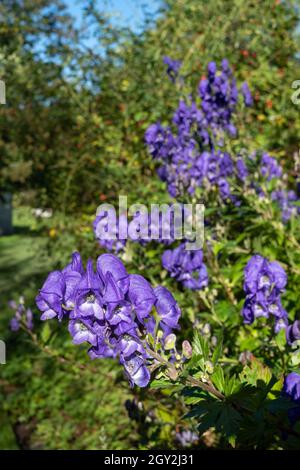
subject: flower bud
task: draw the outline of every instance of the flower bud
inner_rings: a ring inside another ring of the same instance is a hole
[[[182,352],[185,358],[190,359],[192,355],[192,347],[188,340],[184,340],[182,344]]]
[[[165,350],[170,350],[175,348],[176,340],[176,335],[172,333],[173,334],[170,334],[165,338],[164,345]]]

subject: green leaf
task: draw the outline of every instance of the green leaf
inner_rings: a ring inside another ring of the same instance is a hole
[[[241,373],[240,372],[240,377],[241,381],[253,385],[257,385],[257,382],[260,381],[264,382],[266,385],[270,383],[272,377],[272,373],[270,369],[266,366],[256,359],[252,359],[250,365],[245,366]]]
[[[218,362],[218,361],[222,354],[223,346],[223,338],[221,334],[217,340],[217,345],[213,352],[212,356],[212,360],[214,367]]]
[[[225,385],[225,380],[223,370],[220,366],[216,366],[216,367],[213,374],[211,375],[211,379],[213,383],[216,387],[221,393],[224,393]]]
[[[204,361],[207,361],[209,357],[209,347],[208,343],[204,337],[199,334],[199,332],[195,332],[193,344],[193,349],[197,355],[199,355],[203,357]]]

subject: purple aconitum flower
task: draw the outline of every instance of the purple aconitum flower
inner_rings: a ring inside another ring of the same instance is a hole
[[[208,285],[208,276],[207,269],[203,261],[203,250],[190,251],[185,249],[185,243],[183,243],[174,249],[170,249],[165,251],[162,256],[162,265],[170,274],[173,277],[185,287],[189,289],[196,290],[202,289]]]
[[[271,314],[275,320],[275,332],[288,326],[287,313],[281,303],[281,295],[284,291],[287,281],[287,277],[285,272],[278,262],[271,262],[260,255],[254,255],[249,261],[245,268],[244,289],[246,297],[242,313],[244,319],[244,323],[249,324],[253,323],[255,318],[262,317],[268,318]]]
[[[18,303],[13,300],[8,302],[9,307],[14,311],[14,315],[10,322],[10,329],[13,331],[18,331],[22,324],[31,331],[34,327],[33,322],[33,316],[32,312],[30,308],[25,309],[25,301],[23,296],[21,296]]]
[[[292,372],[285,377],[282,391],[282,395],[290,399],[296,406],[289,409],[288,412],[288,417],[292,426],[300,419],[300,376],[297,372]]]
[[[199,94],[202,101],[201,106],[204,117],[204,126],[209,127],[215,132],[219,130],[226,131],[232,136],[236,136],[236,130],[234,125],[232,122],[232,117],[235,111],[238,99],[238,91],[235,80],[232,77],[232,72],[226,59],[223,59],[221,71],[217,74],[217,67],[215,62],[209,62],[207,70],[209,75],[199,83]]]
[[[291,400],[299,404],[300,404],[300,376],[297,372],[292,372],[286,376],[284,380],[283,391],[284,395],[285,395],[291,398]]]
[[[290,346],[291,345],[296,341],[300,340],[300,320],[295,320],[293,323],[286,328],[286,334],[287,342]]]
[[[156,308],[158,316],[162,319],[159,326],[163,332],[167,329],[177,328],[180,311],[174,299],[167,289],[154,290],[145,278],[137,274],[128,274],[122,262],[115,256],[111,254],[103,254],[97,260],[95,271],[90,259],[84,271],[79,254],[75,252],[71,263],[61,271],[56,271],[49,275],[37,298],[37,304],[42,313],[41,319],[45,320],[56,317],[60,320],[65,316],[69,321],[69,331],[73,339],[74,344],[88,343],[90,347],[88,353],[91,359],[111,357],[118,357],[122,365],[131,385],[146,386],[150,379],[149,365],[151,360],[146,351],[146,334],[154,332],[152,309]]]
[[[184,430],[180,432],[177,432],[176,435],[176,439],[179,443],[181,447],[189,447],[195,444],[199,441],[199,437],[196,433],[191,431],[192,430]]]
[[[247,107],[251,107],[253,104],[253,99],[248,85],[247,82],[244,82],[241,87],[241,91],[244,99],[244,102]]]
[[[164,64],[167,65],[167,74],[172,82],[174,83],[178,75],[181,65],[181,61],[172,59],[170,57],[166,56],[163,59]]]
[[[155,306],[158,314],[160,318],[160,325],[164,333],[164,337],[170,334],[173,329],[178,329],[178,322],[181,315],[181,311],[176,301],[171,293],[165,287],[161,286],[157,286],[154,290],[156,298]]]
[[[300,206],[296,204],[299,200],[295,191],[289,191],[281,189],[279,190],[274,190],[271,194],[271,199],[277,203],[280,208],[282,212],[282,219],[283,223],[287,223],[291,217],[300,214]]]
[[[49,274],[36,299],[37,306],[43,313],[40,320],[47,320],[53,318],[57,316],[60,321],[63,316],[63,310],[62,306],[63,296],[63,291],[65,288],[64,278],[63,274],[59,271],[54,271]]]
[[[145,134],[145,139],[149,152],[154,159],[160,163],[158,174],[162,181],[166,182],[169,194],[176,198],[186,193],[193,194],[198,187],[205,188],[205,190],[217,188],[223,201],[236,203],[236,199],[231,193],[230,181],[227,179],[235,176],[234,162],[230,155],[217,149],[216,146],[224,146],[224,134],[234,137],[236,133],[233,117],[238,101],[238,90],[227,60],[223,59],[220,72],[215,62],[209,62],[207,76],[199,83],[199,94],[201,98],[201,107],[197,106],[196,102],[190,97],[185,101],[181,99],[173,117],[172,126],[164,127],[159,123],[150,125]],[[241,169],[241,163],[238,169],[239,177],[244,177],[245,168]]]
[[[273,178],[277,178],[281,177],[282,173],[282,169],[280,165],[278,163],[275,158],[272,157],[266,153],[263,153],[260,164],[260,171],[261,175],[269,181],[273,179]]]
[[[242,181],[244,181],[247,177],[249,174],[248,168],[247,167],[243,159],[239,158],[236,163],[236,167],[238,178]]]

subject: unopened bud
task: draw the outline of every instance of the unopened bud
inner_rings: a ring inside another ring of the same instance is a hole
[[[157,333],[157,339],[161,339],[163,337],[163,333],[160,329]]]
[[[192,356],[192,347],[188,340],[184,340],[182,344],[182,352],[185,358],[190,359]]]
[[[176,335],[172,333],[173,334],[170,334],[165,338],[164,345],[165,350],[170,350],[175,348],[176,340]]]

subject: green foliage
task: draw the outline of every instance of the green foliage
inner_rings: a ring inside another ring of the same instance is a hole
[[[297,107],[290,100],[292,82],[300,75],[297,26],[299,1],[217,0],[163,1],[159,18],[146,24],[144,31],[139,34],[112,26],[98,10],[94,1],[83,2],[92,33],[102,47],[84,47],[84,31],[76,27],[60,1],[37,0],[19,1],[2,0],[0,7],[0,76],[7,84],[7,106],[0,106],[0,186],[14,193],[16,234],[0,239],[1,336],[7,340],[9,357],[0,379],[1,418],[0,447],[73,449],[181,448],[176,435],[183,430],[197,431],[199,440],[191,445],[197,448],[286,449],[299,447],[300,425],[291,426],[287,416],[292,404],[281,395],[283,376],[300,365],[299,345],[287,346],[283,332],[275,336],[271,325],[263,317],[250,326],[243,325],[240,313],[244,301],[243,282],[244,267],[251,256],[257,252],[281,263],[288,275],[288,288],[282,299],[291,321],[299,318],[300,244],[300,221],[295,216],[284,226],[277,205],[249,192],[241,195],[242,207],[225,206],[205,194],[210,225],[206,228],[204,252],[210,280],[209,288],[197,292],[185,291],[161,268],[160,257],[165,247],[152,243],[148,245],[128,244],[122,257],[129,271],[145,275],[154,285],[162,284],[171,289],[182,310],[181,329],[177,335],[177,354],[182,340],[194,338],[192,357],[167,365],[172,353],[164,355],[165,364],[152,370],[154,379],[149,389],[129,391],[119,368],[111,362],[90,362],[81,348],[76,349],[63,329],[49,322],[41,326],[35,309],[36,330],[30,342],[23,331],[16,335],[7,331],[10,313],[6,302],[23,294],[30,305],[49,270],[64,267],[72,251],[79,250],[85,259],[102,251],[94,239],[91,225],[98,203],[116,203],[120,194],[127,194],[129,203],[140,201],[161,203],[170,201],[164,185],[155,174],[155,165],[146,152],[144,141],[145,129],[153,122],[169,123],[179,99],[195,91],[209,61],[228,58],[239,84],[246,79],[254,96],[254,107],[248,113],[241,105],[236,118],[239,130],[239,138],[226,146],[234,154],[260,149],[270,152],[283,164],[290,186],[295,182],[294,155],[298,148],[300,130]],[[184,83],[174,85],[167,79],[162,59],[165,54],[183,61]],[[28,205],[53,208],[54,214],[49,220],[37,220]],[[149,338],[152,349],[158,354],[159,347],[154,338]],[[267,184],[264,189],[268,195],[273,187]]]

